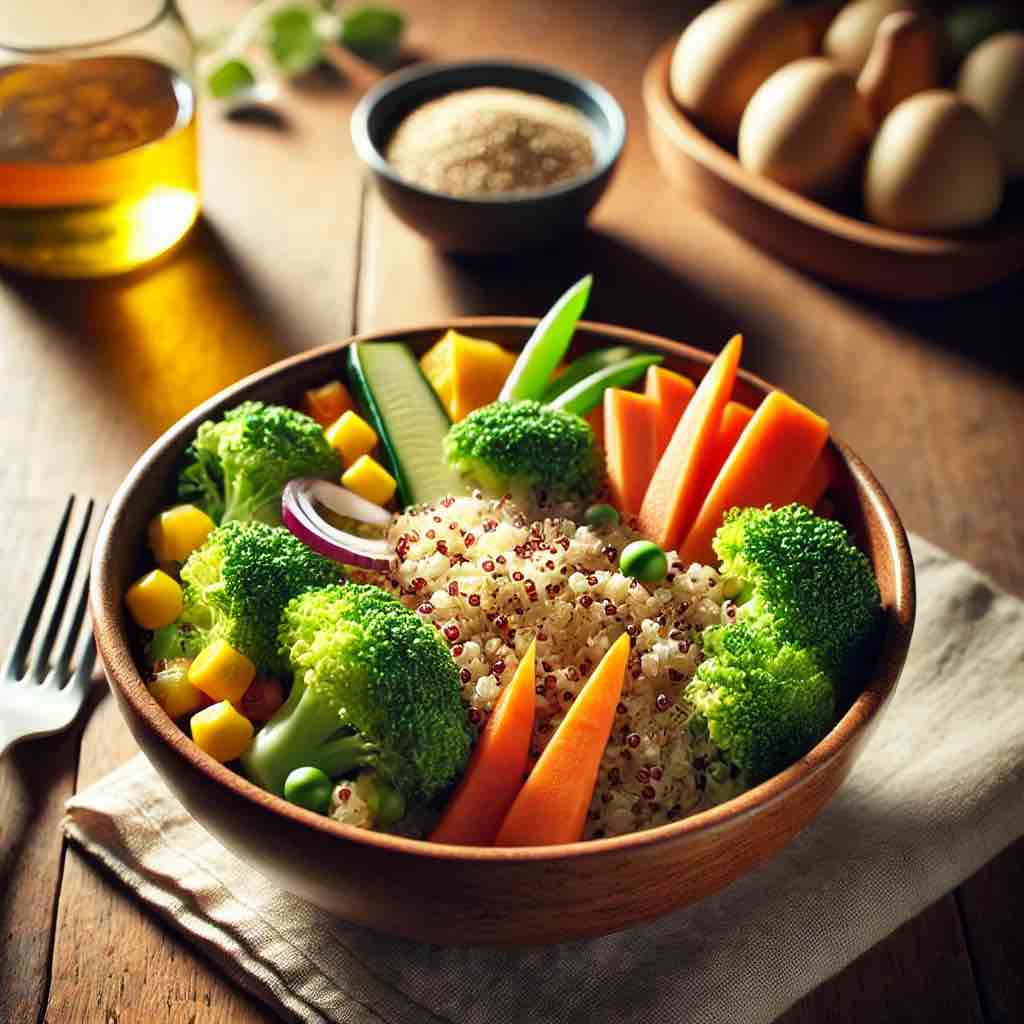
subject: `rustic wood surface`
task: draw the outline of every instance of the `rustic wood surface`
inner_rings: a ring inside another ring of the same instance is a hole
[[[823,286],[771,259],[678,199],[655,166],[644,136],[639,84],[644,63],[681,19],[680,4],[528,0],[513,5],[452,0],[444,5],[403,0],[411,22],[409,52],[439,58],[501,53],[545,60],[591,75],[610,88],[625,108],[632,132],[618,177],[585,235],[542,257],[482,266],[438,258],[367,193],[347,136],[347,117],[359,93],[328,74],[288,90],[281,107],[286,127],[228,123],[208,108],[202,127],[205,219],[180,252],[148,271],[102,283],[56,284],[0,277],[0,372],[5,383],[0,491],[8,499],[0,649],[8,644],[67,491],[107,497],[145,445],[199,399],[277,357],[348,333],[458,314],[541,313],[552,296],[586,269],[600,280],[589,315],[716,349],[737,328],[748,336],[748,366],[824,412],[881,477],[909,527],[981,567],[1006,588],[1024,597],[1024,357],[1018,344],[1024,299],[1021,277],[979,295],[927,306],[871,301]],[[272,1017],[60,840],[57,828],[65,797],[129,758],[134,748],[108,697],[98,690],[83,724],[68,735],[23,746],[0,763],[0,1022],[269,1022]],[[1024,842],[1020,842],[792,1009],[784,1022],[936,1021],[1007,1022],[1024,1020],[1024,980],[1018,925],[1024,914]],[[182,5],[197,30],[209,30],[247,6],[244,0],[193,0]]]

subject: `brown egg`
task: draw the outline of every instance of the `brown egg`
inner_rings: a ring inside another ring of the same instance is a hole
[[[961,66],[957,83],[957,93],[981,114],[992,129],[1004,161],[1007,177],[1011,180],[1024,179],[1024,32],[1006,32],[993,35],[971,51]]]
[[[855,75],[863,68],[873,44],[878,27],[886,16],[896,11],[911,10],[917,7],[915,0],[856,0],[842,7],[827,29],[822,44],[822,52]]]
[[[827,196],[842,188],[869,138],[870,122],[864,100],[857,90],[854,77],[833,62],[820,57],[808,57],[789,63],[770,76],[754,94],[744,113],[740,128],[738,148],[740,162],[748,169],[802,194]]]
[[[991,219],[1000,207],[1004,188],[1003,166],[992,132],[979,114],[951,91],[935,89],[918,93],[900,103],[884,120],[870,150],[864,176],[864,199],[869,218],[879,224],[899,230],[925,232],[963,229],[978,226]]]
[[[674,53],[670,75],[670,86],[676,101],[703,126],[725,142],[734,143],[745,107],[761,83],[784,64],[811,53],[813,46],[812,30],[806,19],[777,0],[719,0],[693,20],[682,35]]]

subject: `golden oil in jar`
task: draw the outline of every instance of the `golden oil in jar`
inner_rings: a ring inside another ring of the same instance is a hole
[[[35,273],[79,277],[109,274],[133,268],[163,253],[185,235],[199,211],[196,130],[193,89],[183,77],[164,65],[142,57],[105,56],[92,58],[20,64],[0,68],[0,263]]]

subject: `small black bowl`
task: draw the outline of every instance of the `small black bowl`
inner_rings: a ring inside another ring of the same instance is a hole
[[[625,118],[619,105],[605,89],[589,80],[555,68],[518,62],[492,60],[420,65],[385,78],[364,96],[352,114],[351,129],[356,151],[373,173],[382,197],[401,220],[446,251],[481,254],[505,252],[537,245],[579,229],[607,186],[625,141]],[[483,86],[513,88],[567,104],[582,112],[594,129],[595,167],[586,175],[541,191],[482,197],[455,197],[418,186],[400,176],[383,154],[392,133],[407,114],[430,100],[452,92]]]

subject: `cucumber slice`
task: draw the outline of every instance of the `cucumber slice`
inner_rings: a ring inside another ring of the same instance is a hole
[[[399,342],[354,343],[349,349],[349,376],[352,387],[379,437],[396,482],[399,501],[404,506],[433,502],[448,494],[465,494],[469,490],[461,476],[445,462],[442,444],[451,424],[433,389],[422,374],[417,361],[409,347]]]

